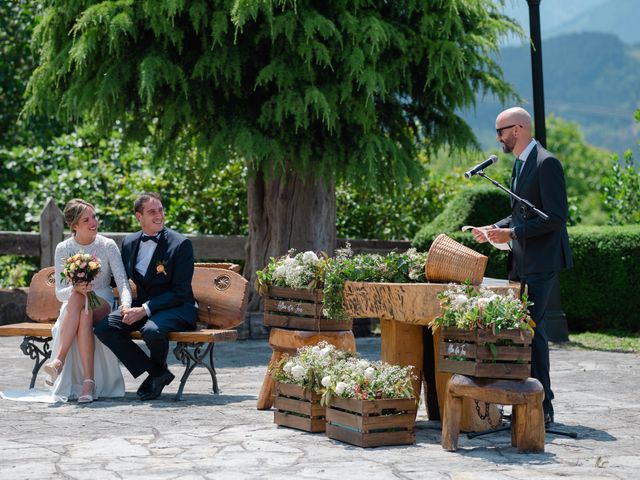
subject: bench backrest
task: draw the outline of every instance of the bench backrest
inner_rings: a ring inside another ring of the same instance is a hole
[[[198,303],[198,320],[209,326],[222,329],[232,328],[241,324],[244,320],[248,297],[248,281],[237,273],[228,269],[201,267],[195,267],[192,282],[193,293]]]
[[[194,268],[216,268],[230,270],[237,273],[241,273],[241,268],[239,264],[229,263],[201,263],[194,263]]]
[[[55,294],[55,269],[53,266],[44,268],[35,274],[32,279],[29,288],[26,307],[27,316],[34,321],[39,322],[51,322],[57,319],[60,309],[61,303],[57,298]]]
[[[198,303],[198,318],[199,322],[214,328],[228,329],[241,324],[244,320],[248,297],[247,293],[248,283],[246,279],[231,269],[225,268],[202,267],[198,266],[194,270],[192,285],[194,295]],[[28,293],[26,311],[29,318],[37,322],[52,322],[57,319],[61,304],[55,294],[55,267],[46,267],[35,274],[31,281]],[[236,264],[227,264],[233,266]]]

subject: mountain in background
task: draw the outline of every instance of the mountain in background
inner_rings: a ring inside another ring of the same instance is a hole
[[[636,146],[639,137],[637,124],[633,116],[636,109],[640,108],[640,46],[634,47],[626,45],[614,35],[601,33],[578,33],[554,37],[543,41],[542,48],[545,103],[546,115],[554,114],[565,119],[579,123],[582,131],[590,144],[613,151],[620,152]],[[505,78],[525,100],[524,106],[533,114],[530,50],[529,46],[503,47],[498,61],[503,69]],[[495,97],[478,98],[476,110],[462,114],[472,128],[484,148],[496,146],[494,125],[496,115],[504,108]],[[635,2],[640,10],[640,1]]]
[[[541,0],[540,5],[541,28],[542,38],[546,40],[556,36],[572,33],[593,32],[609,33],[617,36],[625,43],[630,45],[640,43],[640,1],[636,0]],[[529,26],[529,10],[526,0],[507,0],[505,4],[504,13],[513,18],[528,32]],[[505,46],[517,46],[523,43],[521,39],[511,37],[505,41]]]
[[[602,32],[614,34],[626,44],[640,44],[640,30],[638,26],[640,19],[640,2],[636,0],[609,0],[599,4],[571,18],[556,26],[551,27],[545,30],[544,35],[549,38],[563,34],[583,32]],[[542,0],[541,6],[545,4],[548,0]]]

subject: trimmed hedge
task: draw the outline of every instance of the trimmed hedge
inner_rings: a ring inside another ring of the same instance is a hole
[[[621,329],[629,331],[640,331],[640,295],[637,282],[640,278],[640,224],[627,226],[569,227],[569,236],[574,259],[574,268],[560,272],[561,305],[571,331],[610,329]],[[489,257],[485,277],[507,278],[506,262],[507,255],[488,244],[477,244],[469,232],[461,233],[459,228],[465,224],[476,225],[485,225],[504,217],[504,208],[508,206],[503,193],[495,189],[493,193],[482,188],[462,191],[432,223],[422,228],[413,241],[413,245],[421,251],[427,251],[435,237],[440,233],[445,233],[456,240]],[[499,207],[498,202],[502,202],[504,207]]]
[[[560,279],[562,307],[567,317],[570,329],[574,330],[623,329],[633,331],[640,331],[640,295],[638,291],[640,275],[640,225],[585,227],[569,227],[569,236],[574,259],[574,268],[561,273]]]

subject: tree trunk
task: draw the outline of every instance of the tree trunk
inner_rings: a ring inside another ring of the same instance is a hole
[[[244,274],[250,283],[248,312],[260,312],[260,298],[253,288],[256,277],[255,273],[266,265],[270,258],[284,255],[292,248],[299,252],[310,250],[317,252],[323,251],[333,256],[336,239],[336,221],[335,182],[327,183],[310,175],[302,175],[290,169],[280,176],[276,175],[267,178],[261,169],[248,181],[248,204],[249,236]]]

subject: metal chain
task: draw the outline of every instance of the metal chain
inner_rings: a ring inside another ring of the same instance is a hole
[[[484,415],[480,410],[479,401],[474,399],[475,403],[475,407],[478,417],[482,420],[486,420],[491,428],[495,428],[500,426],[503,413],[503,406],[499,407],[498,423],[494,424],[490,415],[490,404],[485,402],[485,410]]]

